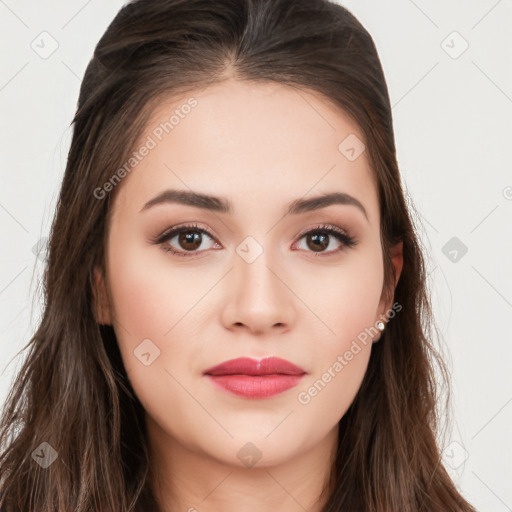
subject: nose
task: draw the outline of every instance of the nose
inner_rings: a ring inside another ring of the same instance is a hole
[[[228,281],[226,285],[226,298],[222,314],[222,320],[225,327],[229,329],[246,330],[253,334],[263,335],[267,332],[283,332],[290,329],[296,318],[295,297],[287,280],[287,274],[274,262],[270,264],[265,251],[254,261],[249,263],[237,257],[233,269],[228,275]]]

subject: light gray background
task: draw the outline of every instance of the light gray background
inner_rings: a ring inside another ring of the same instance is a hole
[[[413,0],[349,0],[340,2],[351,10],[372,34],[383,63],[392,102],[399,163],[407,190],[417,209],[421,239],[430,253],[429,266],[435,311],[448,351],[448,362],[452,373],[454,424],[443,455],[456,484],[479,511],[494,512],[512,511],[512,437],[512,380],[509,372],[512,359],[512,171],[512,0],[451,1]],[[12,377],[22,361],[14,356],[31,337],[41,313],[38,284],[43,268],[34,248],[48,233],[62,177],[71,134],[69,126],[75,110],[81,78],[95,45],[123,2],[94,0],[50,1],[0,0],[0,25],[2,48],[0,55],[1,160],[0,217],[3,244],[0,253],[0,332],[0,403],[4,403]],[[54,44],[59,47],[47,57]]]

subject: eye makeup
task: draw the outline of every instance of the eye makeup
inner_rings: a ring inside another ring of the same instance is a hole
[[[196,222],[174,226],[166,230],[152,239],[151,244],[160,245],[164,251],[178,257],[184,257],[195,258],[207,250],[187,250],[174,247],[169,243],[172,239],[183,235],[189,238],[189,244],[199,239],[200,245],[204,241],[200,238],[204,235],[212,240],[216,246],[215,251],[223,247],[209,230],[199,226]],[[337,226],[329,224],[320,224],[300,233],[297,240],[292,247],[305,237],[309,236],[314,237],[315,243],[319,241],[323,241],[332,237],[338,241],[340,245],[337,249],[328,251],[305,251],[312,253],[314,257],[329,257],[340,252],[353,247],[358,244],[357,240],[343,229]],[[178,241],[183,242],[183,237]]]

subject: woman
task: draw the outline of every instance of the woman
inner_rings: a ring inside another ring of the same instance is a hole
[[[445,377],[444,365],[431,345],[433,323],[425,281],[424,261],[404,199],[396,157],[389,97],[379,58],[370,35],[345,8],[324,0],[141,0],[125,4],[98,43],[82,84],[70,151],[50,240],[43,319],[30,344],[30,352],[9,396],[1,422],[0,509],[6,511],[274,511],[357,512],[473,511],[445,472],[436,442],[438,390],[434,377],[435,364]]]

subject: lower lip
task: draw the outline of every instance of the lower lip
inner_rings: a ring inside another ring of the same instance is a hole
[[[223,375],[217,376],[207,375],[216,385],[233,394],[247,398],[267,398],[281,393],[296,386],[304,375],[291,375],[276,374],[272,375],[257,376],[239,375]]]

